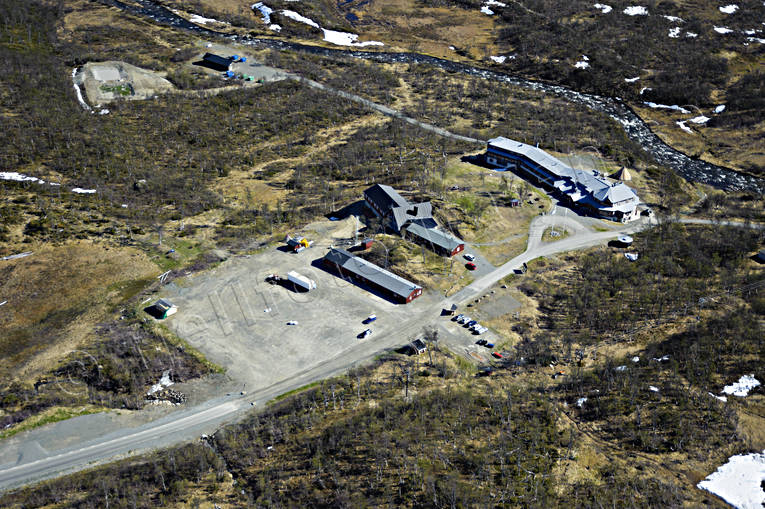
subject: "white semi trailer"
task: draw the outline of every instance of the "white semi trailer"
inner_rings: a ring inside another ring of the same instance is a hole
[[[308,278],[294,271],[292,271],[287,273],[288,280],[297,286],[309,291],[316,288],[316,284],[314,280]]]

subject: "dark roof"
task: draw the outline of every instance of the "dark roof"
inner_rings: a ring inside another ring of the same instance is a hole
[[[229,67],[233,60],[233,59],[217,55],[210,53],[205,53],[202,60],[206,63],[214,65],[213,66],[222,68],[227,71]]]
[[[449,234],[433,228],[426,228],[416,223],[414,223],[407,226],[406,231],[413,235],[418,237],[424,241],[440,247],[450,252],[451,252],[464,242]]]
[[[427,227],[434,227],[436,224],[432,217],[432,204],[429,202],[422,202],[424,203],[410,204],[403,206],[392,208],[392,220],[394,229],[399,230],[408,223],[413,222],[418,222],[422,223]]]
[[[330,248],[330,251],[324,256],[325,260],[329,261],[349,272],[360,277],[376,284],[406,299],[414,290],[421,289],[421,287],[394,274],[368,261],[353,255],[344,249],[338,248]]]
[[[163,299],[159,299],[154,305],[154,307],[158,310],[162,312],[165,312],[169,310],[173,307],[173,304],[169,301]]]
[[[394,207],[405,207],[409,205],[408,201],[401,196],[397,191],[391,187],[386,185],[376,184],[364,191],[365,198],[373,202],[385,213]]]
[[[418,351],[423,351],[427,348],[425,343],[420,339],[414,339],[416,340],[412,341],[412,346]]]

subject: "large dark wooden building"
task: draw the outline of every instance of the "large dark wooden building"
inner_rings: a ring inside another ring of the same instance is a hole
[[[230,66],[233,61],[233,58],[224,57],[214,54],[208,52],[203,56],[202,61],[203,65],[210,68],[224,72],[229,70]]]
[[[395,302],[403,304],[408,303],[422,294],[422,287],[390,272],[364,259],[357,257],[342,248],[331,248],[323,259],[323,265],[368,286],[381,293]]]

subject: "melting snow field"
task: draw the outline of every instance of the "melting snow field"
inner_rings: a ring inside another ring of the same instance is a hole
[[[159,382],[151,387],[146,395],[151,395],[157,392],[162,390],[166,387],[173,385],[173,381],[170,378],[170,370],[164,372]]]
[[[694,131],[689,127],[685,124],[685,121],[677,121],[676,124],[684,131],[690,134],[694,134]]]
[[[761,385],[759,381],[752,375],[744,375],[735,383],[724,387],[722,392],[726,394],[740,397],[744,397],[748,395],[749,391]]]
[[[710,118],[703,115],[702,115],[695,117],[688,120],[689,122],[697,124],[704,124],[710,120]]]
[[[208,23],[217,23],[228,24],[227,22],[223,22],[215,19],[210,18],[206,18],[196,14],[193,14],[189,19],[189,21],[196,24],[200,24],[204,25]]]
[[[648,15],[648,11],[646,7],[640,6],[630,6],[624,9],[623,13],[630,16],[643,15]]]
[[[286,17],[298,22],[320,29],[324,35],[324,40],[333,44],[343,46],[365,47],[368,46],[383,46],[383,42],[374,41],[357,42],[358,34],[349,33],[331,30],[322,28],[318,23],[292,10],[281,10],[280,13]],[[271,15],[275,11],[262,2],[259,2],[251,6],[253,10],[257,10],[261,13],[262,21],[266,24],[271,23]],[[281,31],[281,26],[272,23],[268,28],[277,32]]]
[[[691,112],[677,105],[667,105],[659,104],[652,102],[644,102],[645,105],[651,108],[656,109],[666,109],[675,110],[686,114]]]
[[[765,479],[765,450],[761,453],[754,453],[743,455],[737,455],[730,457],[727,463],[721,466],[704,480],[697,484],[697,487],[716,495],[735,507],[742,509],[751,509],[762,508],[765,503],[765,492],[762,488],[762,484]]]
[[[594,8],[597,9],[601,11],[601,13],[606,14],[612,11],[612,7],[606,4],[602,4],[598,3],[593,5]]]

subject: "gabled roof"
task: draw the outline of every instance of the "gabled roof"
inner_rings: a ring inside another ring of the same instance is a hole
[[[207,52],[203,57],[203,61],[210,64],[223,68],[227,70],[230,66],[234,59],[230,58],[224,57],[214,54]]]
[[[365,198],[375,203],[384,213],[395,207],[405,207],[409,205],[408,201],[401,196],[396,190],[389,186],[385,185],[376,184],[364,191]]]
[[[450,252],[459,246],[464,242],[449,234],[433,228],[427,228],[415,223],[406,227],[406,231],[432,244],[440,247]]]
[[[392,216],[394,224],[394,229],[399,230],[409,222],[427,220],[432,219],[432,206],[431,202],[422,202],[424,203],[411,204],[407,203],[406,206],[398,206],[391,209]]]
[[[325,260],[329,261],[349,272],[374,283],[404,298],[408,298],[414,290],[421,289],[421,287],[370,262],[361,258],[355,256],[343,249],[339,248],[330,248],[330,251],[324,256]]]
[[[637,199],[637,197],[633,190],[621,182],[603,189],[600,189],[593,194],[593,197],[600,202],[608,202],[612,204],[618,203],[626,200]]]

